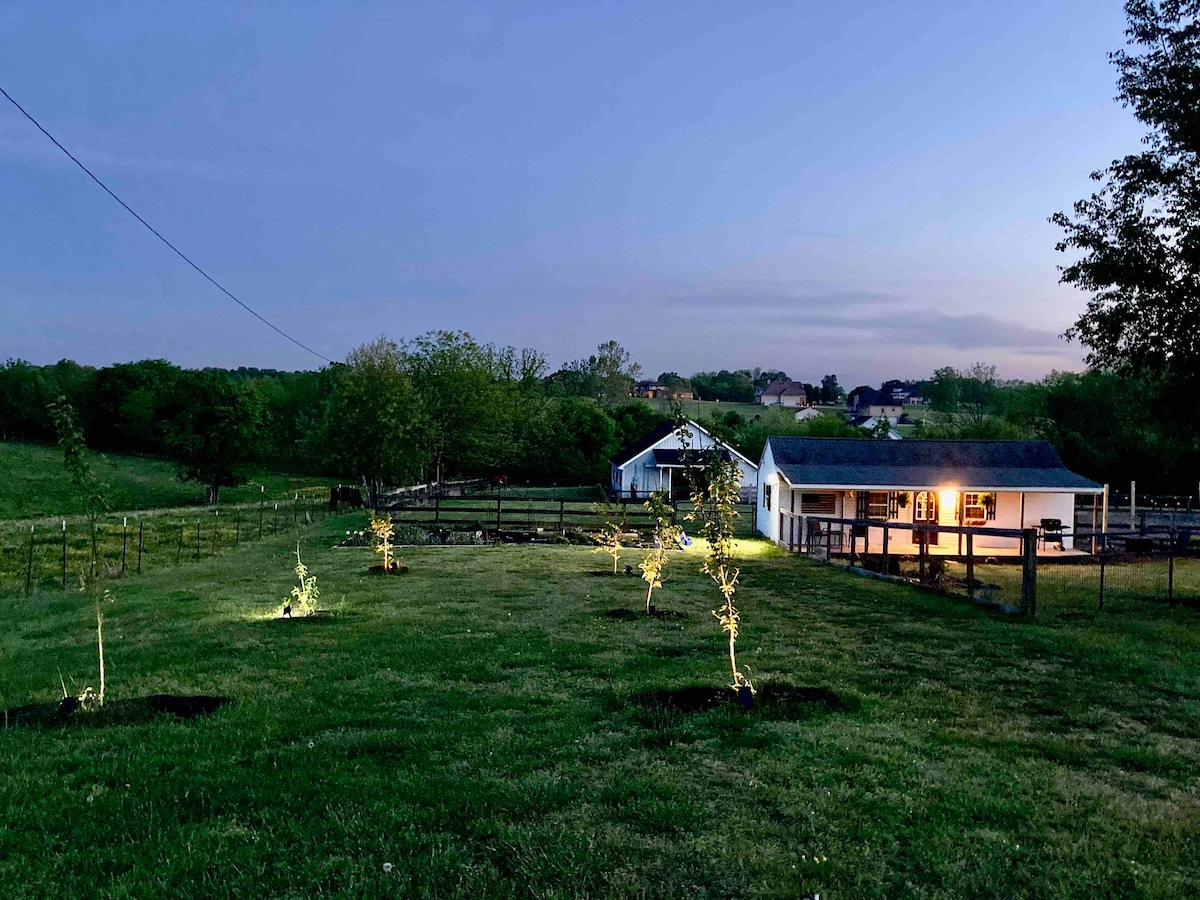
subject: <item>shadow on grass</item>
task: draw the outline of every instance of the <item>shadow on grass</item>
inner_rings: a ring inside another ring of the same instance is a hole
[[[77,727],[99,727],[142,724],[161,718],[191,719],[210,716],[222,707],[233,702],[232,698],[222,696],[157,694],[138,698],[110,701],[99,710],[84,712],[75,698],[70,697],[58,702],[26,705],[9,709],[0,714],[0,727],[33,727],[38,728]]]
[[[837,712],[851,712],[859,708],[859,699],[853,696],[842,697],[830,689],[821,687],[802,687],[780,684],[770,684],[762,687],[755,696],[753,708],[745,711],[740,705],[737,693],[728,687],[694,686],[671,690],[653,690],[633,695],[630,699],[633,704],[640,707],[656,720],[664,716],[671,717],[675,714],[703,713],[719,710],[730,710],[749,716],[796,721],[811,718],[819,714]]]

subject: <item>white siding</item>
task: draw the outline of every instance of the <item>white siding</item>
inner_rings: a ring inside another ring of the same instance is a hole
[[[613,465],[612,486],[614,491],[627,492],[636,486],[639,496],[669,487],[669,480],[678,476],[679,469],[670,470],[658,468],[655,464],[654,449],[683,450],[683,443],[675,431],[658,443],[619,467]],[[748,503],[752,501],[758,485],[758,468],[733,453],[742,475],[742,495]],[[690,442],[693,450],[698,452],[710,448],[716,443],[713,438],[695,427]]]

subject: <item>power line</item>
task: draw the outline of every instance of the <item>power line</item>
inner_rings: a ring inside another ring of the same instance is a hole
[[[214,286],[240,306],[284,338],[327,363],[337,365],[334,361],[313,349],[285,332],[249,306],[218,282],[168,240],[128,205],[69,151],[52,135],[0,85],[0,93],[34,125],[44,135],[111,197],[165,245]]]

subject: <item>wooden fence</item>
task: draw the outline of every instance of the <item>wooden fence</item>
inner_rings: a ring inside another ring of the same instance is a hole
[[[394,521],[446,528],[473,528],[495,532],[516,532],[546,530],[564,532],[569,529],[594,530],[603,526],[605,520],[593,503],[560,499],[512,499],[500,496],[493,499],[480,497],[444,498],[435,494],[424,502],[413,503],[388,510]],[[647,531],[654,527],[654,518],[641,501],[618,500],[612,504],[631,531]]]

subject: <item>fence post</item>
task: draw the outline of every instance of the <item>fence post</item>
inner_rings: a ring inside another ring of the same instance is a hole
[[[496,502],[496,529],[498,533],[501,526],[501,510],[502,498],[498,496]]]
[[[856,526],[852,525],[850,531],[850,541],[849,566],[853,568],[855,565],[855,558],[857,541]]]
[[[967,595],[969,599],[974,599],[975,587],[973,551],[973,533],[969,532],[966,535],[966,569]]]
[[[1035,617],[1036,613],[1037,552],[1037,529],[1025,529],[1023,533],[1022,585],[1021,604],[1021,610],[1031,618]]]
[[[67,572],[67,528],[65,518],[62,522],[62,589],[66,590]]]
[[[882,525],[882,558],[883,574],[890,574],[889,539],[889,528],[886,522]]]
[[[30,530],[29,549],[28,553],[25,590],[26,597],[31,594],[32,582],[32,570],[34,551],[34,539],[35,525],[31,525]]]
[[[435,518],[434,520],[435,524],[440,523],[440,492],[436,493],[434,498],[435,502]]]
[[[1168,547],[1168,603],[1172,603],[1174,590],[1175,548],[1176,534],[1173,526],[1169,534]]]
[[[558,523],[560,532],[565,532],[565,500],[561,498],[559,500],[559,512]]]
[[[122,548],[121,573],[125,574],[127,566],[127,548],[128,528],[127,517],[123,517]]]
[[[919,546],[918,560],[919,564],[919,581],[924,584],[926,580],[926,559],[928,551],[928,542],[923,539]]]
[[[137,573],[142,574],[142,561],[144,530],[144,519],[139,517],[137,567]]]

